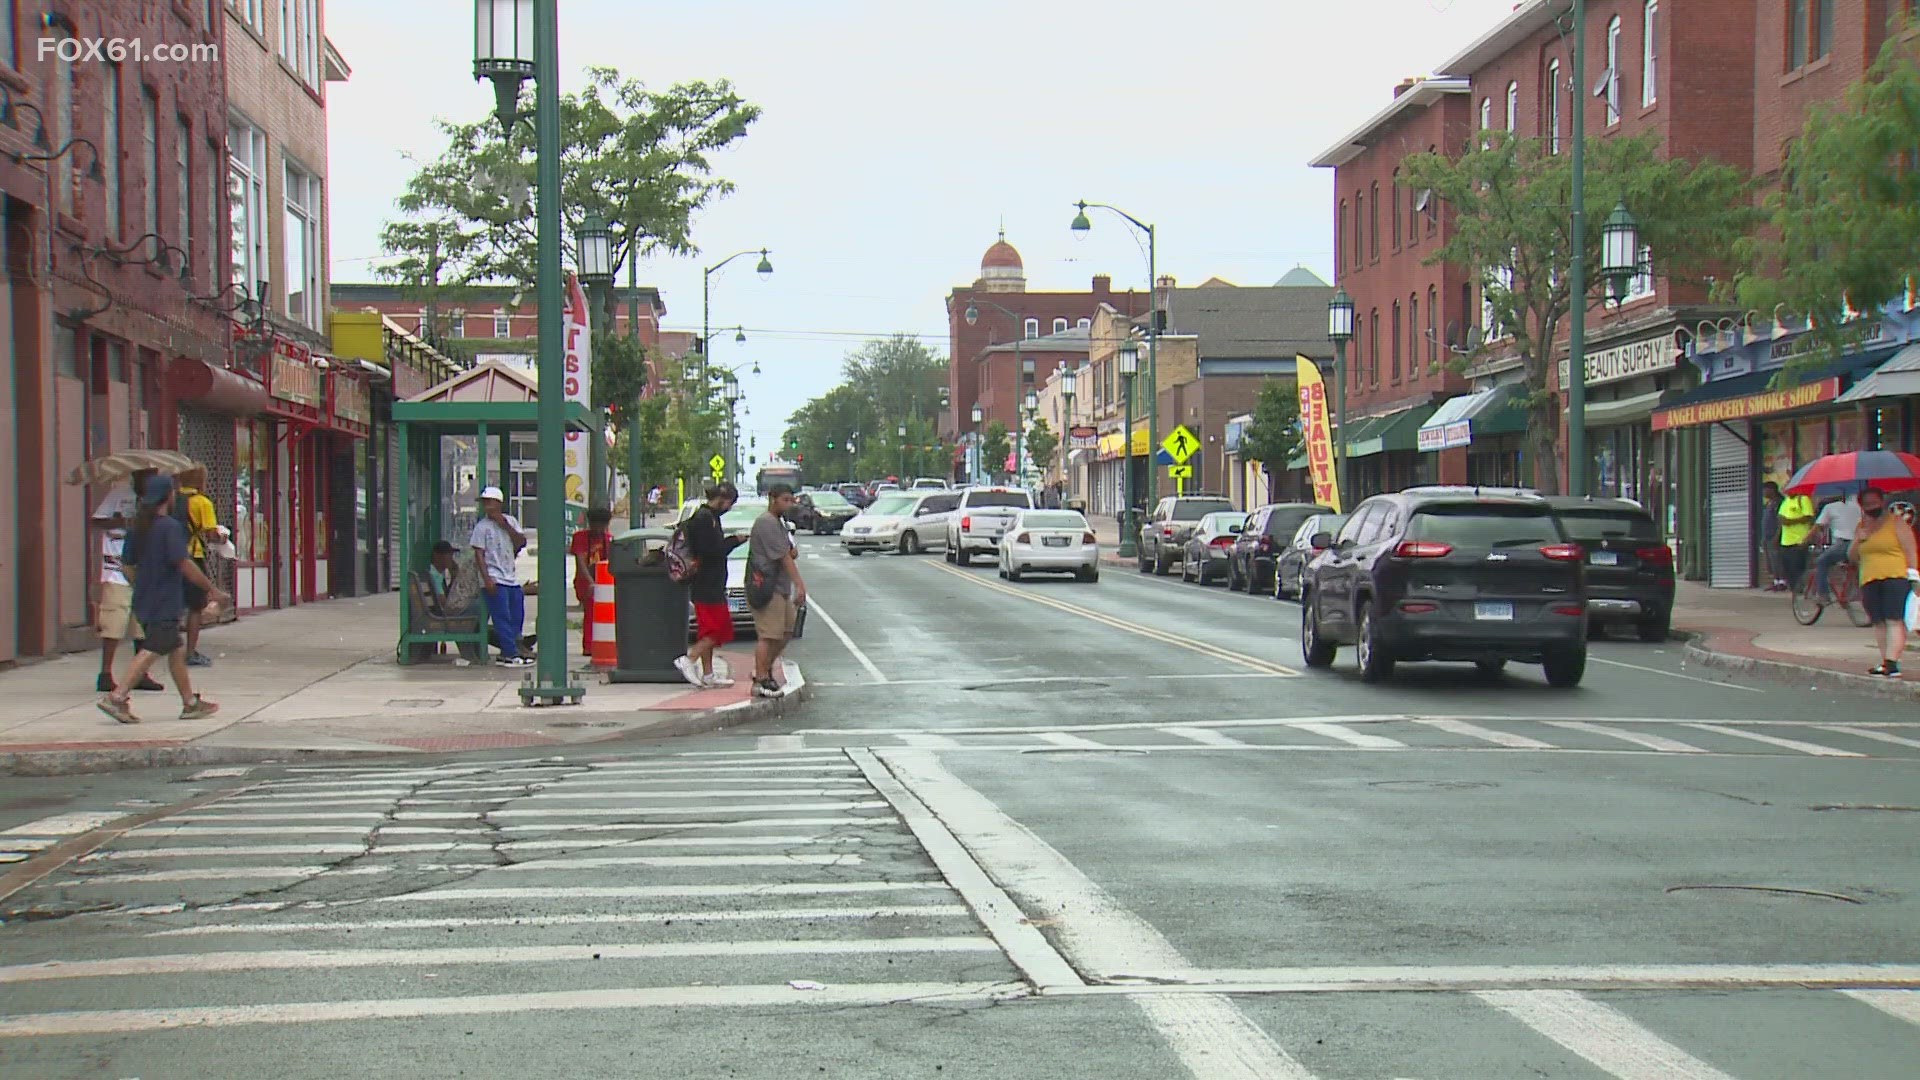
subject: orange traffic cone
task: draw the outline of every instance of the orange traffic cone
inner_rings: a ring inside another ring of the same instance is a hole
[[[595,669],[612,670],[618,666],[617,644],[615,631],[616,619],[615,590],[607,561],[600,561],[596,566],[596,576],[592,594],[592,603],[587,613],[591,639],[590,660]]]

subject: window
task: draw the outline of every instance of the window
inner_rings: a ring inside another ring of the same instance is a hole
[[[1654,279],[1651,269],[1651,255],[1650,248],[1644,245],[1640,249],[1636,270],[1631,278],[1622,303],[1650,297],[1655,294]]]
[[[217,222],[229,200],[229,177],[214,166],[209,168],[209,178],[204,190],[208,196],[206,234],[209,240],[206,249],[209,266],[209,290],[218,288],[221,278],[218,260],[220,256],[214,241],[217,230]],[[209,139],[204,149],[206,156],[204,160],[210,163],[217,163],[223,155],[219,142]]]
[[[1792,71],[1807,64],[1807,0],[1790,0],[1788,7],[1788,15],[1786,33],[1787,54],[1786,69]]]
[[[1833,0],[1813,0],[1815,22],[1811,36],[1811,55],[1814,60],[1828,56],[1832,51],[1833,21]]]
[[[1408,334],[1408,368],[1410,381],[1419,379],[1421,370],[1418,341],[1420,302],[1417,294],[1409,297],[1407,326]]]
[[[55,61],[52,67],[52,83],[49,96],[53,108],[51,141],[55,148],[66,146],[74,133],[75,86],[77,77],[74,61],[63,58],[72,54],[71,48],[64,45],[64,41],[72,36],[62,31],[55,31],[50,38]],[[48,162],[56,205],[60,211],[70,214],[74,212],[74,172],[69,155],[67,162]]]
[[[1401,365],[1402,330],[1400,303],[1396,300],[1392,305],[1390,329],[1391,337],[1390,360],[1390,376],[1393,383],[1400,381],[1402,372]]]
[[[228,141],[229,159],[228,192],[230,227],[230,279],[253,297],[257,283],[268,279],[266,183],[267,149],[265,135],[237,116],[229,120]]]
[[[20,68],[15,31],[15,21],[17,17],[17,0],[0,0],[0,63],[17,70]]]
[[[1620,121],[1620,46],[1621,20],[1617,15],[1609,20],[1606,39],[1606,51],[1607,65],[1605,73],[1606,124],[1611,125]]]
[[[492,321],[493,325],[492,336],[497,339],[503,339],[511,337],[511,321],[510,316],[503,314],[494,314]]]
[[[159,146],[159,106],[157,93],[152,88],[145,88],[143,94],[143,113],[142,144],[144,176],[143,232],[158,234],[160,227],[160,190],[161,174]],[[157,237],[149,243],[155,255],[162,249],[163,242]]]
[[[1481,318],[1489,341],[1508,336],[1510,330],[1496,314],[1492,291],[1497,289],[1504,293],[1510,293],[1513,287],[1514,274],[1512,268],[1503,266],[1490,269],[1485,276],[1482,287]],[[1512,303],[1510,297],[1504,301],[1509,307]]]
[[[1406,243],[1409,246],[1417,245],[1420,236],[1419,219],[1423,199],[1431,196],[1418,191],[1408,190],[1407,200]]]
[[[123,200],[121,68],[116,63],[102,66],[103,84],[103,102],[101,164],[104,173],[105,223],[108,239],[117,245],[123,233]],[[63,139],[56,147],[67,145]]]
[[[1492,127],[1491,98],[1483,98],[1480,104],[1479,117],[1479,128],[1484,131]]]
[[[1036,318],[1027,318],[1024,320],[1023,333],[1023,337],[1030,340],[1039,337],[1039,320]]]
[[[1392,247],[1396,251],[1400,250],[1402,243],[1401,201],[1399,195],[1399,170],[1395,169],[1391,186],[1392,203],[1390,213],[1390,222]]]
[[[1438,339],[1435,331],[1438,305],[1437,289],[1430,285],[1427,296],[1426,349],[1429,369],[1437,370],[1438,356]]]
[[[1351,349],[1351,362],[1348,366],[1349,374],[1349,384],[1356,389],[1361,385],[1360,373],[1363,366],[1361,362],[1364,321],[1356,316],[1353,328],[1353,337],[1350,343]]]
[[[1368,364],[1370,382],[1376,385],[1380,382],[1379,321],[1379,312],[1377,308],[1370,311],[1369,339],[1370,350]]]
[[[1052,332],[1056,334],[1067,332],[1069,324],[1067,319],[1063,317],[1057,317],[1053,320],[1052,327]]]
[[[1336,236],[1335,269],[1337,273],[1343,267],[1346,243],[1351,234],[1351,227],[1348,216],[1348,203],[1343,198],[1339,205],[1336,226]]]
[[[320,306],[320,236],[321,186],[319,177],[303,172],[290,163],[285,166],[283,200],[285,205],[283,245],[287,315],[294,320],[316,328],[322,325]]]
[[[1378,260],[1380,248],[1379,241],[1378,211],[1379,207],[1379,191],[1377,182],[1371,185],[1370,194],[1368,226],[1368,231],[1370,238],[1370,255],[1373,262]]]
[[[310,87],[317,90],[320,86],[320,53],[319,0],[279,0],[278,51],[285,64]]]
[[[1550,61],[1547,68],[1548,136],[1550,153],[1558,155],[1561,151],[1562,125],[1562,102],[1566,92],[1562,84],[1560,61],[1556,58]]]
[[[1506,93],[1506,130],[1510,133],[1517,133],[1518,127],[1518,86],[1517,81],[1510,81]]]
[[[1657,100],[1657,54],[1656,31],[1659,8],[1658,0],[1646,0],[1643,10],[1643,42],[1641,103],[1643,107],[1654,105]]]
[[[1090,330],[1091,326],[1091,319],[1082,317],[1076,322],[1076,328],[1080,330]]]
[[[228,0],[228,7],[256,32],[264,34],[265,28],[265,0]]]
[[[190,130],[187,118],[176,115],[175,151],[176,215],[175,229],[177,234],[174,242],[184,254],[185,266],[192,267],[193,252],[192,235],[190,148]]]
[[[1364,262],[1364,251],[1363,222],[1365,211],[1365,194],[1356,191],[1353,228],[1352,266],[1358,269]]]

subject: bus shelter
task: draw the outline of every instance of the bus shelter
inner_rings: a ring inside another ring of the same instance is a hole
[[[494,484],[509,494],[510,509],[526,526],[535,516],[521,511],[546,494],[526,487],[533,468],[516,469],[516,461],[538,460],[532,448],[516,457],[516,433],[538,433],[537,385],[530,374],[495,361],[486,361],[407,400],[393,403],[392,414],[397,441],[395,506],[401,575],[407,595],[400,607],[400,632],[395,658],[404,665],[412,661],[417,646],[449,642],[472,646],[484,657],[489,633],[484,605],[474,604],[472,615],[455,623],[431,614],[422,601],[429,553],[436,540],[447,539],[469,559],[467,540],[477,519],[479,491]],[[564,415],[567,429],[594,432],[593,412],[578,402],[567,402]],[[536,537],[535,542],[567,543],[567,537]],[[567,582],[547,584],[565,591]]]

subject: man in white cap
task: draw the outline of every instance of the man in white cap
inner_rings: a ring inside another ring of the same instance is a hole
[[[515,559],[527,542],[516,518],[504,512],[504,492],[497,486],[486,486],[480,494],[481,517],[473,530],[470,543],[475,552],[475,564],[479,571],[485,600],[501,651],[500,664],[511,667],[531,666],[535,660],[521,654],[519,643],[525,615],[524,593],[516,572]]]

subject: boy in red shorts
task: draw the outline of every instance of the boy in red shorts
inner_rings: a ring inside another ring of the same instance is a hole
[[[746,541],[746,537],[726,537],[720,518],[737,502],[738,494],[733,484],[721,482],[705,489],[706,502],[681,526],[698,565],[690,586],[697,639],[687,654],[673,661],[676,669],[691,685],[708,689],[733,685],[733,680],[716,676],[712,665],[715,649],[734,640],[734,625],[727,601],[727,556],[730,551]]]

